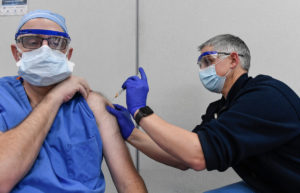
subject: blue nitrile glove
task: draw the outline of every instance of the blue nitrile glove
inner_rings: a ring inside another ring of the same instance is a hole
[[[118,124],[119,125],[122,136],[125,140],[130,136],[132,132],[135,127],[130,115],[127,109],[124,107],[120,105],[116,104],[114,104],[115,109],[109,106],[106,106],[106,108],[108,111],[109,112],[117,118]]]
[[[134,113],[139,109],[146,106],[146,102],[147,96],[149,89],[146,75],[143,69],[140,66],[139,71],[141,75],[141,79],[137,76],[133,76],[129,77],[123,84],[121,88],[126,89],[126,99],[127,107],[132,116],[134,116]]]

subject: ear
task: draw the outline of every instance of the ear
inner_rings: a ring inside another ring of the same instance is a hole
[[[232,60],[231,61],[231,67],[232,69],[236,67],[240,62],[239,56],[238,53],[234,52],[233,51],[230,55]]]
[[[73,48],[69,48],[67,55],[68,60],[70,60],[71,57],[73,52]]]
[[[12,54],[14,58],[16,61],[17,63],[21,58],[22,54],[17,50],[17,46],[14,44],[12,44],[11,47]]]

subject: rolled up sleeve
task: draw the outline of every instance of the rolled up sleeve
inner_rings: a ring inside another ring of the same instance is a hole
[[[7,128],[2,114],[0,112],[0,131],[3,132],[7,130]]]

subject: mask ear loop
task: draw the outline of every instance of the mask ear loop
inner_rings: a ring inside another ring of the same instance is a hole
[[[225,77],[227,77],[230,72],[232,72],[232,71],[231,67],[224,76]],[[224,59],[230,56],[231,55],[227,56],[224,58]]]
[[[16,44],[16,46],[18,53],[17,54],[19,61],[23,58],[21,57],[23,53],[23,52]],[[18,62],[16,63],[17,67],[20,67],[20,63]]]
[[[17,51],[21,54],[23,54],[23,52],[16,44]]]
[[[212,66],[215,68],[216,68],[216,64],[217,64],[224,60],[228,57],[230,56],[227,56],[221,59],[217,62],[216,63],[211,65]],[[219,76],[221,77],[226,77],[227,79],[228,74],[232,71],[231,67],[226,73],[224,76]],[[216,75],[218,76],[220,75]]]
[[[17,55],[19,60],[21,60],[22,57],[20,56],[24,53],[23,52],[17,45],[16,43],[17,52],[18,51]]]

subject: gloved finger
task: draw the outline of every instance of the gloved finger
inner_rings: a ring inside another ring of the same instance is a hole
[[[127,89],[127,87],[128,87],[135,84],[136,81],[135,81],[131,79],[127,79],[123,84],[122,87],[123,89]]]
[[[109,106],[106,106],[107,111],[115,116],[119,115],[118,114],[118,110],[115,109]]]
[[[122,85],[121,87],[124,89],[126,89],[126,80]]]
[[[118,110],[122,111],[126,111],[128,110],[124,107],[118,104],[114,104],[114,107]]]
[[[128,80],[126,80],[122,85],[123,90],[124,89],[127,89]]]
[[[125,89],[126,89],[126,87],[125,83],[129,81],[133,81],[132,80],[134,76],[130,76],[132,77],[127,78],[122,85],[122,88]]]
[[[143,68],[141,67],[140,66],[139,71],[141,75],[141,79],[144,80],[146,80],[147,82],[147,77],[145,73]]]
[[[137,81],[141,79],[137,76],[132,76],[130,77],[126,80],[130,80]]]

